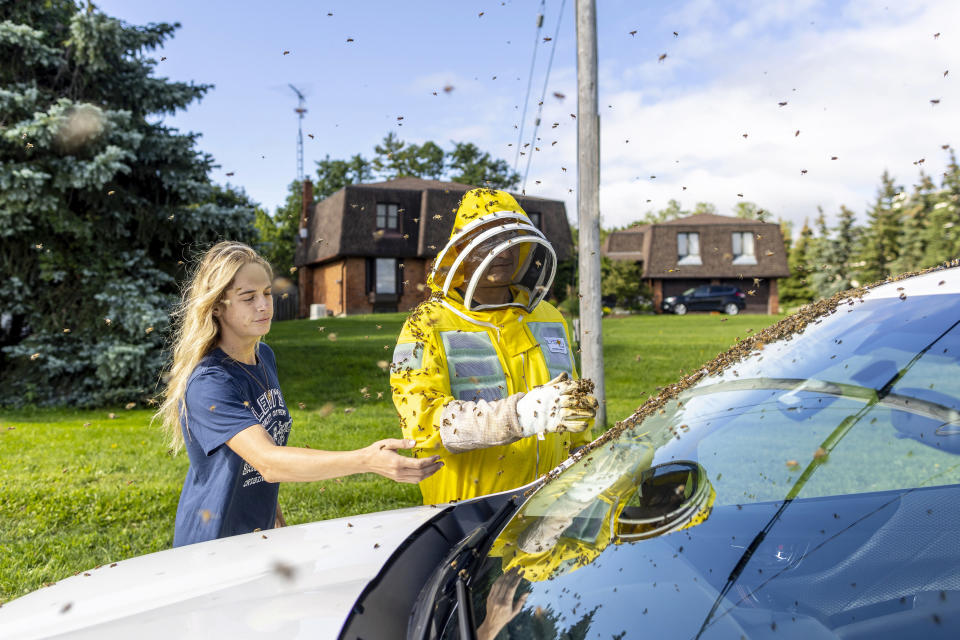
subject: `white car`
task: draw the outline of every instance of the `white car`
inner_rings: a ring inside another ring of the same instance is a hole
[[[422,506],[324,521],[235,536],[154,553],[91,569],[2,605],[0,609],[0,639],[23,640],[64,636],[72,638],[200,639],[223,638],[336,638],[360,596],[376,590],[378,573],[387,565],[406,564],[405,575],[430,572],[434,565],[424,566],[422,555],[441,555],[492,514],[491,510],[511,497],[505,494],[447,506]],[[410,592],[406,586],[390,584],[402,592]],[[377,632],[362,637],[385,637]]]
[[[817,303],[746,340],[670,387],[534,486],[450,505],[420,507],[313,523],[186,546],[96,568],[0,607],[0,638],[221,638],[466,639],[586,637],[781,638],[933,639],[960,637],[960,306],[960,268],[941,269]]]

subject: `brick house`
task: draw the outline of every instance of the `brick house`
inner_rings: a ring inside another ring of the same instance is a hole
[[[688,289],[704,284],[733,285],[748,293],[746,311],[757,313],[779,313],[777,278],[789,277],[786,252],[779,224],[704,213],[654,224],[649,224],[611,233],[604,242],[602,254],[610,259],[634,261],[640,264],[642,276],[653,292],[654,309],[659,313],[663,298],[677,295]]]
[[[429,295],[429,290],[424,286],[432,260],[449,239],[459,201],[465,192],[473,187],[464,184],[407,177],[384,182],[349,185],[316,204],[306,205],[295,255],[299,276],[299,317],[308,317],[311,304],[324,304],[328,313],[343,315],[410,310]],[[553,245],[559,262],[572,256],[572,239],[564,203],[560,201],[513,194],[525,212]],[[309,203],[313,197],[305,192],[304,202]]]

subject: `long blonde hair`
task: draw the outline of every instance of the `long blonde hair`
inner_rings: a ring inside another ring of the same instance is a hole
[[[256,263],[264,268],[271,280],[272,270],[268,262],[249,246],[239,242],[224,241],[216,244],[204,253],[183,291],[180,302],[172,314],[173,327],[172,340],[172,360],[167,371],[167,383],[162,395],[163,400],[153,419],[159,419],[174,452],[182,448],[184,440],[181,425],[181,414],[185,409],[184,401],[190,375],[203,357],[216,347],[220,338],[220,326],[213,313],[215,306],[222,302],[239,269],[250,263]]]

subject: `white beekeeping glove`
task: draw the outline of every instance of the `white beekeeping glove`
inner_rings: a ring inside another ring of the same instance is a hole
[[[536,387],[524,395],[517,403],[518,420],[524,437],[547,432],[560,432],[564,431],[579,432],[586,429],[595,416],[598,404],[593,396],[582,391],[582,385],[577,381],[570,380],[566,373],[562,373],[546,384]]]

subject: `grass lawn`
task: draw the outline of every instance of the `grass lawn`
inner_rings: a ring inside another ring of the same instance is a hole
[[[98,565],[171,547],[177,502],[187,466],[186,455],[170,456],[157,426],[150,426],[150,410],[112,407],[88,411],[38,409],[0,412],[0,603],[49,583]],[[359,448],[379,438],[400,436],[389,392],[388,373],[377,364],[390,359],[405,313],[311,321],[305,320],[276,323],[267,340],[277,353],[281,384],[295,424],[289,445],[331,449]],[[780,317],[747,315],[726,319],[714,315],[610,317],[603,322],[609,422],[627,417],[655,388],[677,380],[681,369],[690,370],[726,349],[736,338],[769,325]],[[283,485],[279,497],[289,524],[419,504],[419,489],[367,474],[336,481]]]

